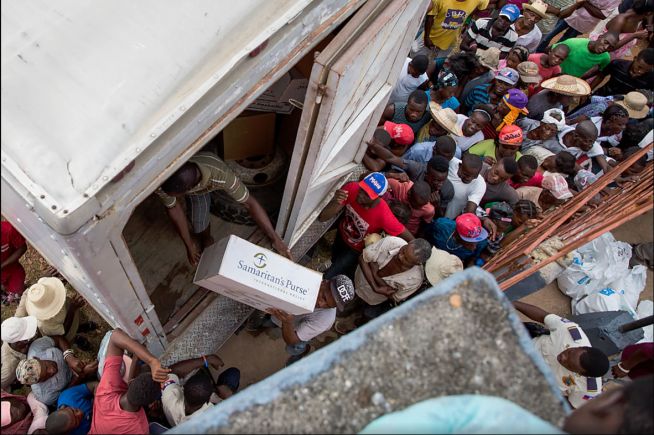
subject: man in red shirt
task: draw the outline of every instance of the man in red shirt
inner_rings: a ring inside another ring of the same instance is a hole
[[[20,298],[25,289],[25,270],[18,260],[23,256],[27,250],[27,245],[25,240],[19,232],[7,221],[1,221],[1,263],[0,276],[3,289],[8,293],[7,299],[11,302]]]
[[[339,274],[344,274],[352,278],[360,255],[364,247],[364,239],[367,234],[383,231],[389,235],[400,237],[409,242],[414,239],[410,232],[398,221],[391,211],[388,205],[382,198],[388,188],[388,181],[382,173],[374,172],[369,174],[359,182],[349,182],[335,192],[333,198],[322,211],[318,219],[322,222],[328,221],[344,209],[344,212],[339,221],[339,230],[332,249],[332,265],[324,274],[324,279],[330,279]]]
[[[103,373],[95,394],[92,425],[89,434],[149,434],[149,425],[144,408],[159,398],[161,394],[161,388],[160,383],[165,382],[170,369],[163,368],[158,360],[142,345],[132,339],[120,329],[116,329],[112,333],[107,347]],[[130,381],[129,385],[122,379],[121,368],[123,361],[124,350],[130,351],[151,367],[151,373],[142,373]]]

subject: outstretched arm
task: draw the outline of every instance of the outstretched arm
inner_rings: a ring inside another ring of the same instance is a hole
[[[516,309],[529,318],[538,322],[543,323],[545,318],[549,313],[538,307],[533,305],[518,301],[514,301],[513,304]]]
[[[112,333],[107,347],[106,356],[123,356],[124,351],[126,350],[132,353],[151,367],[153,380],[157,382],[165,382],[170,369],[162,367],[160,361],[148,351],[146,347],[134,340],[120,329],[115,329]]]
[[[286,257],[292,260],[291,252],[289,248],[275,231],[268,215],[264,209],[256,199],[251,194],[243,204],[248,210],[249,213],[258,226],[268,237],[271,241],[275,250]]]

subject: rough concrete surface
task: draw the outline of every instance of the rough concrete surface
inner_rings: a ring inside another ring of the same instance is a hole
[[[537,353],[514,311],[497,287],[490,274],[475,268],[464,271],[287,368],[248,388],[210,410],[173,429],[172,433],[356,433],[377,416],[400,409],[427,398],[464,393],[496,395],[510,400],[556,425],[563,416],[567,408],[544,361]],[[460,295],[462,302],[460,308],[451,302],[452,293]]]

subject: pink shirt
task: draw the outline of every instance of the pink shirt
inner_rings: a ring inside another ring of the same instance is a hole
[[[433,219],[435,212],[434,206],[429,202],[419,209],[415,209],[411,208],[411,215],[407,224],[406,228],[415,236],[419,228],[420,222],[422,220],[426,223],[430,223]],[[408,196],[410,190],[414,183],[410,181],[408,182],[401,182],[395,179],[389,179],[388,180],[390,188],[389,193],[390,198],[397,200],[410,206]]]
[[[566,23],[574,29],[582,33],[588,33],[592,31],[601,20],[601,19],[593,17],[584,7],[581,7],[564,20]],[[622,0],[588,0],[589,3],[602,11],[608,17],[612,11],[618,7]]]

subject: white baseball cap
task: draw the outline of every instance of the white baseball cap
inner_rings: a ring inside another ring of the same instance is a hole
[[[37,329],[37,318],[33,316],[28,316],[24,317],[11,317],[2,322],[1,326],[1,335],[2,341],[10,344],[30,339],[35,336]]]

